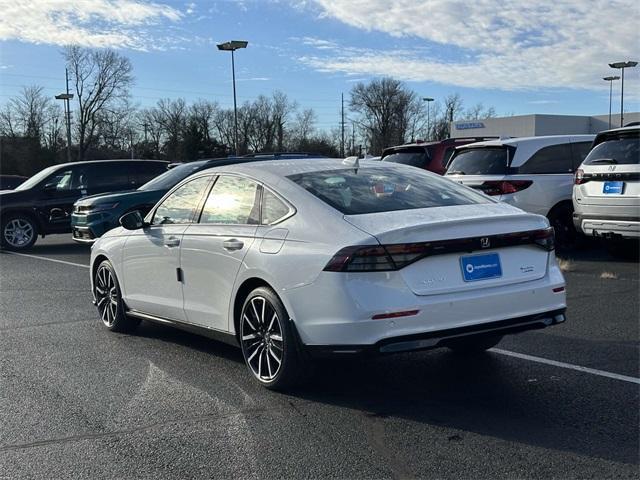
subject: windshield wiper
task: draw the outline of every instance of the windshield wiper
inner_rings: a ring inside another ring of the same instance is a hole
[[[616,159],[610,158],[602,158],[600,159],[596,159],[589,162],[591,164],[597,164],[601,163],[606,164],[618,164],[618,162]]]
[[[451,174],[452,175],[466,175],[466,173],[462,171],[458,170],[453,170],[455,171],[450,171],[446,172],[447,175]]]

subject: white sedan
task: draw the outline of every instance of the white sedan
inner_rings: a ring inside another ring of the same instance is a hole
[[[565,321],[565,281],[554,257],[554,233],[545,217],[524,212],[434,174],[402,165],[350,160],[315,159],[311,160],[274,160],[222,166],[197,173],[176,186],[143,219],[137,211],[121,217],[121,227],[110,231],[93,244],[91,258],[92,291],[103,324],[112,331],[130,331],[142,320],[168,324],[239,345],[252,377],[267,387],[281,389],[296,383],[311,358],[326,355],[380,354],[447,346],[457,351],[478,352],[493,347],[506,334],[553,325]]]

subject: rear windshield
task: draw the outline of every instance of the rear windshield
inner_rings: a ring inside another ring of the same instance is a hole
[[[466,149],[458,151],[449,164],[446,175],[482,175],[493,174],[502,175],[507,173],[510,156],[510,150],[505,147],[483,147]]]
[[[287,177],[323,201],[344,214],[351,215],[434,207],[487,203],[492,202],[487,197],[441,177],[420,170],[406,169],[379,167],[365,167],[367,168],[318,171],[292,175]]]
[[[419,149],[405,150],[392,153],[389,155],[384,156],[383,161],[408,165],[422,168],[426,167],[430,159],[429,155],[425,149],[421,148]]]
[[[160,190],[168,190],[187,177],[191,174],[200,170],[206,162],[204,161],[197,161],[177,166],[154,178],[137,189],[140,190],[145,191]]]
[[[630,137],[613,139],[602,142],[592,149],[583,162],[586,165],[611,164],[640,164],[640,137],[635,137]]]

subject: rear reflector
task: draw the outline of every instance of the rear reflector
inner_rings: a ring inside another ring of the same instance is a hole
[[[391,313],[377,314],[373,316],[372,317],[373,320],[383,319],[387,319],[403,317],[414,316],[418,314],[420,310],[412,310],[408,311],[404,311],[396,312]]]
[[[424,257],[463,252],[467,253],[488,248],[493,249],[524,245],[535,245],[547,251],[552,251],[555,247],[554,229],[550,227],[545,229],[494,235],[483,237],[474,237],[416,243],[360,246],[348,246],[338,251],[329,261],[323,271],[342,272],[377,272],[398,270]]]
[[[552,289],[553,292],[556,293],[560,293],[565,291],[565,287],[564,286],[562,287],[557,287]]]
[[[486,181],[478,188],[486,194],[491,196],[507,194],[512,194],[523,190],[529,187],[533,182],[529,180],[511,180],[507,181]]]

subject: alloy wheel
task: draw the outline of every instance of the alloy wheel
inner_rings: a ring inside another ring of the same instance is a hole
[[[28,220],[21,218],[13,218],[5,225],[3,233],[4,238],[8,245],[15,248],[20,248],[30,244],[35,236],[35,230],[32,224]]]
[[[114,277],[110,269],[105,266],[100,266],[95,277],[95,292],[97,305],[99,313],[104,324],[108,327],[112,327],[117,317],[119,301],[118,292]]]
[[[247,303],[242,313],[241,324],[241,339],[246,362],[254,375],[262,382],[271,382],[277,375],[282,365],[284,354],[284,344],[280,319],[275,309],[267,299],[260,296],[255,296]]]

